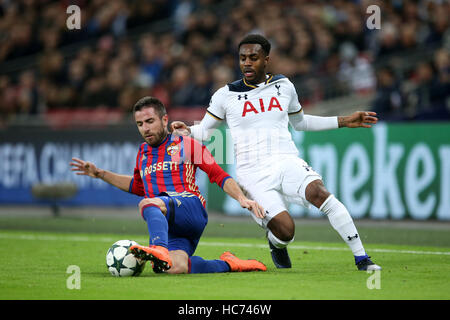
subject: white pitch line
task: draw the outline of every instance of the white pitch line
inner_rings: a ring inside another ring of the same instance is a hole
[[[450,255],[450,252],[430,251],[403,250],[385,249],[380,249],[374,248],[376,249],[370,249],[371,252],[394,253],[412,254],[435,255]],[[344,247],[334,247],[314,246],[310,246],[294,245],[296,244],[287,246],[290,249],[296,249],[301,250],[301,249],[329,251],[348,251],[351,249]],[[267,245],[257,244],[247,244],[233,243],[211,242],[200,242],[201,245],[216,246],[229,246],[231,245],[241,247],[267,248]]]
[[[97,237],[82,236],[62,235],[55,236],[51,235],[13,234],[0,232],[0,239],[24,240],[37,241],[62,241],[85,242],[96,241],[101,242],[111,243],[117,242],[118,238],[104,237],[97,238]],[[388,253],[403,254],[434,255],[450,255],[449,251],[445,252],[439,251],[428,251],[406,250],[382,249],[373,248],[369,250],[372,252]],[[200,241],[199,245],[204,246],[219,246],[228,247],[232,246],[236,247],[257,248],[267,248],[267,244],[251,244],[245,243],[223,242]],[[349,248],[345,247],[308,246],[306,246],[291,244],[288,249],[301,250],[337,251],[349,251]]]

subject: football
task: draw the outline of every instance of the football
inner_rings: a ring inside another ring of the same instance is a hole
[[[106,264],[109,271],[112,275],[118,277],[139,276],[145,268],[145,261],[135,258],[129,250],[130,247],[134,245],[138,245],[138,243],[132,240],[119,240],[112,245],[108,250],[106,256]]]

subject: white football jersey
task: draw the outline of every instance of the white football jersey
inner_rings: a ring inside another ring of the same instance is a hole
[[[212,97],[206,113],[219,120],[225,120],[230,130],[233,141],[237,167],[238,171],[253,169],[257,166],[264,166],[270,158],[289,154],[298,156],[298,151],[293,141],[288,128],[289,120],[289,114],[296,114],[302,111],[294,85],[288,78],[282,75],[272,75],[268,74],[265,82],[255,85],[249,84],[244,79],[238,80],[219,89]]]

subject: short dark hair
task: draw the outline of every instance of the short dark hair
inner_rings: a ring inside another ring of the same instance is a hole
[[[166,108],[165,107],[163,103],[158,99],[154,97],[149,96],[145,96],[137,101],[134,106],[133,109],[133,113],[138,112],[136,111],[141,111],[142,109],[152,107],[158,114],[160,118],[167,114]]]
[[[240,49],[241,45],[246,44],[260,44],[262,48],[263,51],[265,52],[266,56],[270,54],[271,45],[269,41],[263,36],[258,34],[249,34],[241,40],[238,46],[238,50]]]

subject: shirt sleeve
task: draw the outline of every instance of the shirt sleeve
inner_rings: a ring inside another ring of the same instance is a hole
[[[191,161],[194,165],[199,167],[203,171],[207,174],[209,179],[211,183],[215,183],[222,188],[224,184],[227,179],[232,177],[222,169],[216,162],[214,158],[206,146],[193,139],[189,137],[184,137],[185,158]]]
[[[295,86],[292,84],[293,83],[289,81],[289,82],[291,89],[291,99],[288,108],[288,113],[289,115],[293,115],[301,112],[302,111],[302,107],[299,101],[298,95]]]
[[[297,131],[319,131],[337,129],[338,127],[338,120],[336,116],[330,117],[325,117],[309,115],[304,115],[302,110],[301,112],[294,114],[289,116],[289,122],[293,128]]]
[[[207,112],[204,117],[199,124],[194,125],[190,127],[191,131],[191,137],[201,142],[202,141],[209,140],[212,135],[213,135],[214,129],[216,129],[221,125],[222,121],[216,118]]]
[[[212,97],[208,106],[207,111],[208,114],[213,117],[217,120],[224,120],[226,112],[225,107],[225,103],[228,90],[228,86],[224,86],[215,92]]]
[[[141,153],[141,149],[140,149],[137,156],[136,162],[136,166],[134,169],[133,177],[130,183],[129,189],[129,193],[132,193],[139,196],[145,196],[145,190],[141,175],[140,174],[139,162]]]
[[[191,137],[199,141],[209,140],[213,132],[213,130],[219,127],[225,118],[226,111],[225,110],[225,102],[228,88],[225,86],[215,92],[210,101],[209,105],[203,118],[199,124],[194,125],[190,127],[191,133]]]

